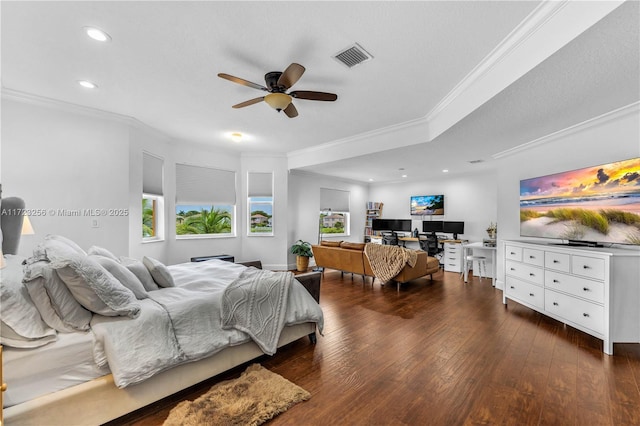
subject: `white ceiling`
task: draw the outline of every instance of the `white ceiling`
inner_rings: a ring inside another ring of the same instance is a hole
[[[457,173],[492,167],[492,155],[639,100],[639,9],[637,1],[627,2],[554,53],[535,58],[536,68],[506,72],[504,87],[493,86],[494,92],[467,113],[461,113],[432,137],[411,134],[399,142],[392,132],[362,157],[348,152],[353,140],[365,141],[369,133],[428,121],[465,79],[507,40],[542,8],[539,1],[319,2],[206,2],[2,2],[2,90],[20,92],[130,116],[180,141],[249,153],[281,154],[314,156],[315,150],[335,151],[329,160],[306,161],[299,169],[363,181],[395,181],[404,172],[412,179],[428,177],[446,167]],[[292,89],[325,91],[338,94],[337,102],[294,101],[300,115],[292,120],[261,103],[238,110],[230,106],[264,93],[216,77],[222,71],[263,85],[266,71],[283,71],[292,61],[304,65],[307,71]],[[358,41],[375,59],[350,69],[333,59],[333,55]],[[112,42],[101,45],[83,35],[83,26],[96,26],[111,34]],[[78,87],[76,80],[93,80],[100,88],[92,91]],[[236,145],[226,137],[235,130],[247,135],[242,143]],[[468,160],[481,159],[485,162],[472,166]],[[511,85],[507,78],[512,74],[518,79]]]

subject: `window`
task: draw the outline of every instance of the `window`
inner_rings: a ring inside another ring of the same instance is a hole
[[[147,153],[143,151],[143,183],[142,206],[142,235],[143,241],[147,241],[160,240],[164,238],[163,213],[164,209],[163,196],[163,159]]]
[[[350,236],[350,221],[349,204],[350,192],[341,190],[321,188],[320,195],[321,209],[319,219],[319,225],[320,233],[324,236]]]
[[[248,172],[248,224],[248,235],[273,236],[273,173],[268,173]]]
[[[235,236],[235,205],[236,201],[235,188],[235,172],[204,167],[181,164],[176,164],[176,232],[177,238],[192,238],[200,236]]]

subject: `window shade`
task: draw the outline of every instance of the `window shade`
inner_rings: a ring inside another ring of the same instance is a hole
[[[273,197],[273,173],[270,172],[266,173],[252,172],[248,172],[248,197]]]
[[[322,188],[320,188],[320,209],[326,209],[330,208],[332,211],[341,212],[349,212],[349,204],[350,192],[341,190]]]
[[[176,203],[183,205],[198,205],[202,204],[207,205],[215,204],[232,205],[236,205],[236,199],[235,172],[204,167],[181,164],[176,164]]]
[[[163,159],[144,152],[143,153],[143,193],[145,194],[161,196],[163,195]]]

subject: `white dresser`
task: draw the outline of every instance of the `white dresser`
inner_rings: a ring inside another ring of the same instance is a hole
[[[443,254],[442,259],[443,266],[445,271],[461,273],[463,268],[463,255],[462,244],[458,242],[444,242],[444,250]]]
[[[604,340],[603,352],[612,355],[614,342],[640,343],[640,251],[635,248],[604,248],[574,247],[519,241],[504,241],[505,289],[502,303],[510,299],[522,304],[580,330]]]

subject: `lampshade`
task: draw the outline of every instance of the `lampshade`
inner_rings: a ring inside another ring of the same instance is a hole
[[[21,235],[31,235],[35,234],[35,233],[30,221],[29,216],[25,215],[24,217]]]
[[[283,93],[270,93],[264,97],[264,101],[272,107],[278,111],[280,111],[287,108],[291,102],[291,96]]]

